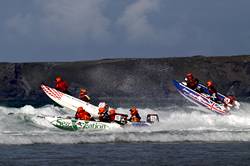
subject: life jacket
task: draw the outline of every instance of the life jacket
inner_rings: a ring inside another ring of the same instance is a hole
[[[234,96],[228,96],[229,100],[230,98],[229,104],[233,104],[234,102],[235,100],[236,102],[236,97]]]
[[[218,97],[217,91],[214,86],[208,86],[210,87],[206,87],[208,88],[208,92],[210,96],[210,99],[215,102],[217,102],[215,103],[221,102]]]
[[[217,96],[217,91],[214,86],[209,86],[208,88],[207,86],[209,94],[211,95],[216,94]]]
[[[231,107],[235,105],[236,97],[231,95],[229,96],[228,96],[224,98],[224,102],[226,106],[230,106]]]
[[[66,93],[68,92],[68,84],[64,81],[59,81],[61,82],[56,82],[56,84],[55,88],[60,91]]]
[[[82,109],[78,109],[75,116],[76,119],[85,120],[89,120],[87,121],[91,120],[91,115],[86,111]]]
[[[91,120],[91,115],[87,112],[85,110],[85,112],[81,114],[80,119],[83,120],[89,120],[87,121]]]
[[[104,108],[102,107],[98,109],[99,121],[104,122],[109,122],[109,116],[107,110]]]
[[[115,120],[116,112],[114,109],[110,109],[112,110],[109,110],[109,121],[112,122]]]
[[[104,114],[106,112],[105,108],[102,107],[98,109],[98,114]]]
[[[130,117],[129,121],[134,122],[140,122],[141,117],[140,116],[136,107],[132,107],[130,110],[131,117]]]
[[[191,88],[192,89],[196,89],[199,83],[199,80],[197,79],[192,78],[188,78],[186,82],[187,82],[187,87]]]
[[[132,122],[140,122],[141,117],[140,116],[138,113],[135,115],[131,115],[130,120]]]

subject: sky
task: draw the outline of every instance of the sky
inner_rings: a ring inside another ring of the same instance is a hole
[[[250,4],[250,0],[21,0],[10,0],[6,1],[2,0],[0,3],[0,62],[29,62],[52,61],[67,61],[90,60],[114,58],[152,58],[173,57],[201,55],[210,56],[235,55],[250,54],[250,12],[249,8]]]

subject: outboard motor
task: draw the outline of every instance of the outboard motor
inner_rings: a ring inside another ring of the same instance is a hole
[[[159,122],[159,118],[157,114],[148,114],[146,120],[148,123],[155,123]]]
[[[127,114],[123,114],[117,113],[115,116],[115,120],[114,121],[119,124],[124,125],[127,123],[127,119],[128,115]]]

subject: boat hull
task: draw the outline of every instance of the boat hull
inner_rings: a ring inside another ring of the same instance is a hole
[[[188,100],[197,105],[210,111],[214,112],[218,114],[224,115],[229,114],[229,112],[224,105],[225,104],[220,104],[213,101],[205,94],[201,93],[199,93],[187,87],[182,83],[179,82],[175,80],[173,80],[173,83],[177,89],[179,93],[183,96]],[[224,98],[226,98],[222,95],[219,95]]]

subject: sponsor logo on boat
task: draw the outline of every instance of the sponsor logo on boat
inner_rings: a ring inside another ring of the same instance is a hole
[[[74,119],[70,120],[58,119],[55,124],[55,125],[60,127],[62,128],[66,128],[83,129],[106,129],[109,127],[106,125],[101,123],[89,121],[77,121]]]
[[[61,119],[57,119],[55,123],[53,124],[56,126],[58,126],[64,128],[71,128],[72,126],[72,125],[71,121],[66,121]]]
[[[95,122],[85,121],[78,121],[76,124],[78,128],[89,129],[106,129],[108,126],[107,125]]]

